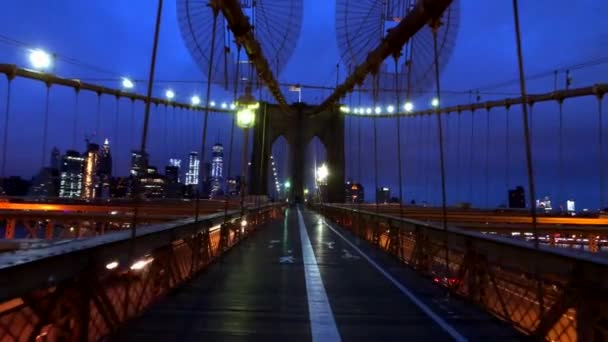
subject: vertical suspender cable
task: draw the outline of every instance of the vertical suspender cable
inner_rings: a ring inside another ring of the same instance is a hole
[[[112,168],[113,168],[112,172],[115,177],[117,175],[117,171],[118,156],[119,154],[117,153],[119,145],[119,137],[118,139],[119,133],[119,102],[120,98],[116,95],[115,115],[114,122],[114,140],[112,143],[115,147],[114,159],[112,163]]]
[[[520,87],[521,96],[523,100],[522,105],[522,114],[524,130],[525,146],[527,174],[529,189],[530,212],[532,220],[532,226],[534,237],[534,244],[535,248],[539,248],[539,244],[537,226],[537,215],[534,200],[536,197],[533,164],[533,160],[531,144],[531,137],[528,116],[528,106],[523,59],[521,36],[519,21],[518,0],[513,0],[514,22],[516,38]],[[538,275],[538,270],[536,270],[537,290],[539,306],[539,317],[544,317],[544,292],[543,285]],[[539,268],[537,262],[535,268]]]
[[[169,152],[168,143],[168,108],[167,104],[164,105],[163,124],[163,151],[162,151],[164,158],[164,163],[166,163],[168,159]],[[159,165],[162,167],[163,164]]]
[[[378,160],[377,137],[377,119],[373,117],[373,137],[374,159],[374,181],[375,187],[374,191],[375,197],[375,210],[377,214],[379,212],[378,189],[379,184],[378,183]],[[378,75],[376,71],[373,76],[373,101],[374,113],[377,105],[378,95]]]
[[[397,114],[397,146],[398,178],[399,209],[400,218],[403,218],[403,193],[402,172],[401,149],[401,116]],[[401,51],[394,55],[395,77],[395,91],[397,111],[399,113],[400,101],[399,76],[398,69],[398,59]],[[409,92],[409,83],[408,85],[408,94]]]
[[[559,134],[558,147],[558,190],[557,203],[561,209],[565,202],[563,186],[564,186],[563,181],[563,99],[558,99],[559,113],[559,128],[558,136]]]
[[[77,138],[78,123],[79,115],[79,93],[80,89],[79,88],[75,88],[75,93],[74,108],[73,113],[74,111],[73,127],[72,148],[76,150]]]
[[[96,119],[95,130],[94,135],[97,142],[97,138],[101,139],[100,129],[101,121],[101,99],[102,93],[98,91],[97,96],[98,96],[97,100]]]
[[[509,205],[509,199],[508,192],[510,185],[510,127],[510,107],[508,104],[506,108],[505,123],[505,158],[506,162],[505,169],[505,189],[507,193],[507,208]]]
[[[203,124],[202,135],[200,165],[204,167],[205,160],[206,144],[207,130],[209,110],[209,106],[211,87],[211,82],[215,52],[216,32],[218,12],[219,10],[214,2],[212,2],[208,5],[212,7],[213,14],[212,35],[210,52],[209,65],[207,75],[207,83]],[[203,172],[199,172],[199,181],[196,199],[198,209],[198,204],[200,200],[200,197],[203,186],[204,177]],[[198,210],[196,210],[195,217],[195,221],[198,222],[199,216]]]
[[[141,153],[142,158],[144,161],[144,168],[147,162],[146,157],[146,148],[148,129],[152,91],[155,73],[157,51],[162,13],[163,0],[159,0],[158,3],[153,44],[150,68],[148,81],[143,124],[141,141],[139,153]],[[135,199],[134,204],[135,205],[133,219],[133,223],[131,229],[131,237],[132,241],[131,251],[134,252],[134,244],[136,232],[136,226],[137,222],[140,197],[140,185],[139,179],[135,179],[135,185],[136,183],[134,194]]]
[[[460,131],[461,133],[461,111],[457,111],[457,117],[456,140],[456,159],[457,157],[456,166],[457,171],[454,178],[456,184],[461,185],[460,181],[462,180],[461,170],[462,172],[461,163],[461,136]],[[458,186],[458,194],[457,201],[462,195],[462,191],[461,193],[462,187]]]
[[[225,178],[228,180],[232,171],[233,146],[234,138],[234,134],[235,122],[236,118],[234,112],[231,115],[231,121],[230,136],[227,168],[227,172]],[[234,94],[233,93],[234,100],[236,103],[238,95],[238,87],[240,76],[240,66],[241,46],[239,43],[237,46],[237,63],[235,75]],[[225,199],[224,210],[224,224],[227,220],[227,215],[229,204],[229,186],[228,181],[226,181]]]
[[[473,187],[474,175],[473,177],[474,169],[474,138],[475,116],[475,111],[471,109],[471,126],[469,142],[470,151],[469,152],[469,197],[470,205],[473,206]]]
[[[435,73],[436,95],[438,104],[436,108],[436,112],[438,129],[438,136],[440,164],[441,186],[442,216],[442,227],[444,231],[446,274],[446,278],[450,278],[449,251],[449,239],[447,231],[447,216],[446,193],[445,171],[443,139],[443,132],[442,121],[440,112],[441,100],[441,93],[439,71],[437,39],[437,34],[440,24],[440,19],[436,18],[432,24],[434,49],[434,65]]]
[[[130,139],[130,147],[131,149],[135,148],[134,145],[134,139],[136,135],[134,131],[135,129],[135,101],[132,97],[131,100],[131,104],[130,123],[130,132],[134,133],[129,135],[132,137]]]
[[[4,180],[6,169],[7,151],[9,128],[10,105],[12,82],[12,76],[9,76],[7,86],[6,104],[5,111],[3,139],[2,152],[2,158],[1,175]]]
[[[43,125],[43,141],[42,148],[41,165],[41,169],[44,168],[45,163],[46,159],[46,149],[47,141],[48,125],[49,107],[49,103],[50,99],[49,99],[51,83],[47,83],[46,86],[45,110],[44,114]]]
[[[600,197],[599,199],[600,211],[604,209],[604,200],[605,196],[604,189],[604,166],[603,153],[604,155],[603,148],[603,120],[602,101],[602,97],[598,95],[598,127],[599,153],[598,157],[599,165],[599,170],[600,176],[599,183],[600,189],[599,193]]]
[[[490,176],[489,169],[489,161],[490,139],[490,108],[488,107],[486,111],[486,124],[485,159],[485,204],[486,208],[490,208],[489,201],[489,190],[490,186],[489,177]]]

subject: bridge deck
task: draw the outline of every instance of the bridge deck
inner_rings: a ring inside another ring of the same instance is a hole
[[[431,341],[455,340],[519,340],[525,338],[491,317],[455,299],[445,299],[440,289],[398,263],[345,232],[323,222],[320,216],[304,210],[290,209],[284,221],[263,228],[203,274],[155,305],[143,316],[133,321],[115,337],[119,340],[257,340],[305,341],[360,340],[395,341],[427,339]]]

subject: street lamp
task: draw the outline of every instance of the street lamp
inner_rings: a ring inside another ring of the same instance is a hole
[[[134,83],[129,78],[123,77],[122,80],[122,87],[125,89],[130,89],[134,88]]]
[[[394,106],[390,105],[387,108],[387,112],[391,114],[394,113],[395,109]]]
[[[29,59],[30,63],[33,68],[40,70],[46,70],[50,68],[52,64],[52,59],[51,55],[44,51],[40,49],[30,50]]]
[[[290,181],[286,181],[284,185],[285,189],[289,189],[291,188],[291,184]]]
[[[237,116],[236,120],[237,126],[243,129],[243,150],[241,168],[241,215],[244,216],[244,206],[246,186],[245,182],[246,178],[248,164],[247,160],[249,137],[249,129],[253,127],[255,123],[255,111],[259,108],[259,104],[250,93],[250,89],[246,89],[246,94],[240,97],[234,107],[238,109],[236,114]],[[222,103],[222,108],[226,108],[226,103]]]
[[[326,181],[329,175],[329,171],[326,164],[324,163],[316,170],[316,174],[317,182],[320,184],[324,184]]]
[[[170,100],[174,99],[175,95],[175,93],[172,89],[168,89],[167,91],[166,89],[165,95],[168,100]]]
[[[209,104],[210,107],[215,107],[216,105],[215,101],[210,101]]]

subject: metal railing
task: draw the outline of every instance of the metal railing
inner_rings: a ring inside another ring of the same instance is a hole
[[[580,254],[557,248],[543,246],[536,248],[530,243],[450,227],[444,231],[440,226],[413,220],[331,205],[322,205],[317,208],[324,215],[363,239],[368,241],[445,287],[452,293],[465,298],[526,333],[549,341],[608,341],[608,260],[589,254]]]
[[[114,233],[87,239],[10,253],[0,254],[0,341],[25,341],[41,339],[48,341],[81,340],[95,340],[113,333],[126,321],[144,311],[149,305],[192,277],[262,224],[281,217],[283,208],[276,204],[251,209],[243,218],[239,211],[230,211],[226,220],[223,212],[200,218],[198,222],[188,219],[138,228],[135,239],[131,239],[129,231]]]

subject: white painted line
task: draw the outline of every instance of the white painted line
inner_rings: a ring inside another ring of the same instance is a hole
[[[394,285],[410,300],[430,318],[455,340],[459,342],[465,342],[468,340],[457,331],[441,317],[434,312],[423,302],[419,299],[407,288],[386,271],[379,265],[333,227],[322,218],[324,224],[365,259],[379,272]]]
[[[313,341],[342,341],[340,337],[322,280],[318,266],[307,231],[302,215],[298,208],[299,229],[301,241],[305,278],[311,330]]]

